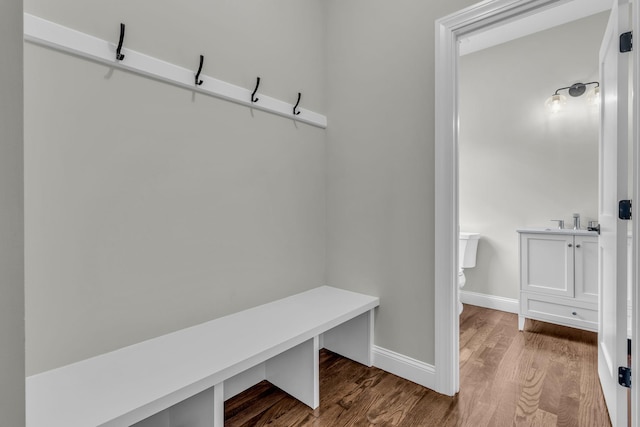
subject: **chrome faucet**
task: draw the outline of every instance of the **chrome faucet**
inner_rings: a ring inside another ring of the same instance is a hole
[[[573,216],[573,229],[575,230],[579,230],[580,228],[580,214],[578,213],[574,213]]]
[[[558,229],[564,229],[564,220],[562,219],[553,219],[550,221],[557,221],[558,223]]]

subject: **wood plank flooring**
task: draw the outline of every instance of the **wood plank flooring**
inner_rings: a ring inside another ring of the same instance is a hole
[[[320,407],[314,411],[265,381],[225,402],[225,427],[270,426],[301,426],[324,427],[355,426],[543,426],[608,427],[610,423],[597,375],[596,333],[528,320],[524,332],[517,331],[517,315],[466,305],[460,319],[460,365],[461,391],[455,398],[444,396],[376,368],[368,368],[325,350],[320,354]]]

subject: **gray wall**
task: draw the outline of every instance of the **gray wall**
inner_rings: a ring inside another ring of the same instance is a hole
[[[37,373],[177,329],[325,284],[325,131],[276,116],[212,98],[32,44],[25,43],[25,170],[27,374]],[[104,2],[28,0],[25,11],[108,40],[117,40],[120,21],[128,24],[124,46],[187,67],[197,68],[199,54],[205,55],[205,74],[252,89],[257,75],[262,78],[260,93],[294,102],[298,91],[303,93],[303,108],[325,112],[324,57],[325,22],[323,0],[281,0],[276,8],[271,2],[241,1],[116,1]]]
[[[434,362],[434,155],[434,20],[473,4],[476,0],[435,1],[325,0],[328,6],[327,49],[327,67],[329,127],[327,131],[328,199],[327,276],[331,285],[381,296],[381,303],[376,320],[375,344],[428,363]]]
[[[568,86],[576,82],[598,81],[598,51],[609,13],[602,13],[462,57],[460,67],[460,230],[481,233],[476,268],[466,270],[467,284],[463,290],[510,298],[519,298],[518,237],[515,229],[524,226],[554,226],[550,219],[564,219],[568,227],[572,222],[572,212],[581,213],[583,226],[590,219],[597,220],[598,180],[598,144],[599,114],[597,106],[588,106],[586,96],[570,98],[561,113],[552,114],[544,107],[544,101],[558,88]]]
[[[24,379],[25,368],[24,293],[24,255],[23,184],[23,113],[22,74],[23,70],[22,25],[22,1],[14,0],[3,0],[0,4],[0,49],[5,57],[0,63],[0,283],[0,424],[8,426],[23,426],[25,422]]]
[[[295,124],[285,119],[202,96],[33,45],[26,46],[26,195],[28,372],[34,373],[325,283],[382,297],[376,321],[376,344],[427,363],[434,363],[434,110],[434,20],[473,4],[476,0],[457,0],[444,2],[363,0],[306,0],[207,2],[138,1],[97,2],[28,0],[26,11],[103,38],[115,40],[119,21],[127,24],[126,46],[192,68],[201,52],[206,57],[205,73],[244,87],[253,87],[257,74],[263,78],[262,91],[283,100],[302,90],[306,108],[328,114],[328,131]]]

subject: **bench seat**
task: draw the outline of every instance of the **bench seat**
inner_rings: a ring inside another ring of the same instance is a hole
[[[330,287],[324,286],[171,333],[27,378],[26,382],[27,427],[52,427],[129,426],[207,390],[211,393],[213,415],[212,425],[223,426],[223,408],[225,397],[224,384],[254,367],[262,367],[263,377],[313,408],[319,405],[318,350],[323,347],[370,366],[373,326],[373,309],[380,304],[378,298]]]

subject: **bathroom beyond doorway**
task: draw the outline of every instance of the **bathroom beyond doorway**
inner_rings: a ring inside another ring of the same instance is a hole
[[[460,319],[460,367],[461,391],[456,397],[447,397],[375,368],[369,368],[323,350],[320,357],[321,395],[320,407],[313,411],[267,382],[261,383],[225,403],[225,426],[232,427],[265,425],[333,427],[358,425],[413,426],[494,426],[513,424],[555,426],[611,426],[597,375],[596,333],[531,320],[525,332],[518,332],[515,314],[466,305]]]

